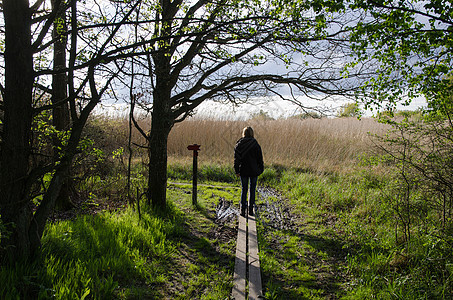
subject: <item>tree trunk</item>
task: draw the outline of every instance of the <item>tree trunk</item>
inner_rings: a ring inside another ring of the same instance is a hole
[[[160,209],[166,209],[167,170],[167,143],[169,134],[173,125],[173,120],[163,114],[160,114],[158,109],[157,111],[155,106],[152,117],[152,124],[149,139],[149,166],[148,189],[148,204],[151,199],[153,207]]]
[[[167,144],[169,134],[174,124],[174,116],[172,115],[171,96],[172,87],[170,58],[168,50],[163,46],[160,52],[153,55],[153,59],[155,63],[156,85],[153,92],[153,105],[151,125],[151,130],[148,138],[149,154],[148,200],[148,204],[152,200],[153,207],[160,209],[166,209],[167,169]],[[171,31],[171,26],[165,23],[163,26],[167,31]],[[167,5],[169,1],[164,1],[162,9],[166,11],[165,5]]]
[[[148,137],[149,157],[148,198],[148,205],[151,200],[154,208],[161,209],[166,209],[167,169],[167,144],[169,134],[174,124],[175,118],[172,112],[172,89],[175,84],[175,77],[172,76],[172,69],[171,64],[172,50],[170,47],[170,40],[165,40],[172,35],[172,19],[178,11],[178,1],[163,0],[159,1],[161,18],[155,27],[155,34],[165,38],[162,42],[156,43],[157,51],[151,54],[155,66],[148,66],[155,77],[155,85],[153,91],[153,104],[151,126],[151,130]]]
[[[70,126],[70,119],[68,103],[64,100],[68,97],[67,86],[67,78],[65,72],[53,74],[52,81],[52,104],[56,105],[53,109],[52,115],[53,117],[53,124],[58,131],[61,132],[68,130]],[[53,67],[55,71],[64,70],[66,67],[66,56],[67,34],[66,14],[64,6],[60,4],[56,17],[52,34],[55,39],[54,48]],[[70,167],[68,167],[67,174],[64,174],[63,186],[61,187],[59,196],[56,203],[56,208],[60,210],[67,210],[73,207],[73,205],[70,200],[69,194],[71,183],[69,176],[70,171]],[[59,161],[59,151],[62,147],[61,139],[56,137],[54,140],[54,160]],[[60,1],[52,0],[52,8],[56,9],[55,5]]]
[[[30,242],[27,234],[32,213],[29,204],[29,186],[27,181],[29,173],[30,140],[31,136],[32,110],[33,64],[33,53],[31,45],[31,16],[28,5],[28,0],[4,0],[3,9],[5,27],[5,90],[3,95],[4,105],[4,124],[2,140],[0,163],[0,212],[2,220],[11,234],[5,238],[2,236],[2,248],[6,249],[9,257],[13,259],[29,257],[30,251]]]
[[[168,136],[175,121],[169,113],[169,108],[165,105],[170,101],[161,101],[162,90],[156,90],[151,123],[151,130],[148,138],[149,154],[149,160],[148,195],[148,202],[152,201],[153,207],[160,209],[165,209],[167,204],[167,148]]]

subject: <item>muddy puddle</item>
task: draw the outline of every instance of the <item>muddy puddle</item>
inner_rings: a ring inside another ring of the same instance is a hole
[[[286,230],[293,229],[294,225],[293,217],[292,217],[286,200],[282,197],[280,193],[274,189],[267,187],[257,187],[257,194],[258,198],[255,207],[255,212],[258,219],[262,222],[264,226],[269,226],[275,228]],[[238,204],[234,204],[224,198],[220,198],[216,207],[216,223],[225,223],[230,221],[234,218],[238,217],[240,213]]]
[[[224,223],[228,222],[239,215],[239,210],[238,208],[233,206],[233,205],[230,201],[226,200],[222,197],[220,197],[218,203],[216,207],[216,222],[219,223]]]
[[[280,193],[274,189],[267,187],[259,187],[257,190],[259,194],[259,201],[257,202],[256,211],[257,218],[262,222],[264,226],[267,226],[284,230],[294,229],[294,218],[290,212],[290,208],[288,205],[288,201],[282,197]]]

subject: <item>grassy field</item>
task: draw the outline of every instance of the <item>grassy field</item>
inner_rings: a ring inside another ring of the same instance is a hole
[[[92,175],[79,184],[79,210],[68,217],[55,216],[45,232],[42,256],[33,264],[18,263],[15,267],[0,269],[0,298],[5,299],[228,299],[232,288],[236,232],[236,218],[220,221],[216,217],[217,204],[226,201],[237,208],[240,194],[239,183],[232,169],[233,147],[245,125],[253,126],[264,153],[266,170],[259,178],[257,210],[259,245],[265,299],[449,299],[453,296],[452,277],[453,272],[452,241],[434,225],[438,216],[420,200],[422,195],[414,191],[414,216],[410,218],[411,240],[406,239],[400,221],[406,212],[397,205],[402,194],[394,169],[379,161],[369,134],[382,134],[388,127],[371,119],[272,120],[224,121],[191,119],[174,127],[169,140],[169,162],[168,209],[164,212],[156,212],[142,205],[140,214],[127,206],[124,172],[128,153],[115,150],[124,146],[124,121],[101,119],[94,120],[89,129],[96,145],[106,153],[102,166],[108,167],[102,174]],[[191,205],[191,153],[185,147],[194,143],[200,144],[198,206]],[[143,166],[146,161],[145,153],[136,148],[133,172],[133,186],[140,189],[145,186]],[[144,142],[135,134],[135,143]]]

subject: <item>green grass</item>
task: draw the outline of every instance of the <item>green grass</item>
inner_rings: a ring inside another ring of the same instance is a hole
[[[177,299],[219,299],[228,297],[232,287],[232,273],[234,261],[234,244],[209,237],[211,232],[218,230],[219,226],[213,222],[212,213],[213,204],[201,197],[200,205],[204,207],[204,214],[190,205],[191,199],[183,190],[175,191],[169,190],[169,208],[165,213],[149,212],[142,213],[140,221],[137,213],[129,209],[119,212],[105,212],[95,215],[82,216],[74,220],[63,221],[48,225],[43,240],[42,258],[31,264],[19,263],[12,267],[3,267],[0,271],[0,299],[22,299],[26,298],[41,299],[158,299],[166,298]]]
[[[301,169],[292,169],[279,166],[268,166],[259,179],[259,185],[272,186],[281,192],[285,201],[273,198],[259,200],[257,204],[262,205],[266,202],[274,202],[289,209],[293,218],[290,228],[280,228],[264,214],[260,214],[258,225],[261,263],[265,293],[267,299],[323,299],[331,297],[347,299],[448,299],[453,293],[452,283],[453,259],[450,251],[453,241],[446,239],[444,233],[438,232],[427,219],[433,216],[424,212],[428,209],[416,203],[420,212],[411,225],[412,235],[409,250],[405,249],[408,243],[401,243],[401,227],[395,235],[395,215],[393,197],[398,194],[392,177],[387,173],[382,175],[365,167],[350,173],[322,173]],[[215,180],[221,180],[221,188],[199,186],[201,212],[205,209],[204,196],[230,199],[237,205],[240,194],[239,183],[228,177],[231,169],[227,167],[217,167]],[[213,184],[211,176],[204,176],[201,182]],[[190,191],[190,181],[185,190]],[[231,186],[230,191],[224,186]]]
[[[240,185],[240,182],[236,174],[232,165],[222,164],[222,165],[206,162],[208,163],[199,163],[197,176],[199,183],[215,184],[224,183],[236,186]],[[187,182],[191,182],[193,176],[192,165],[177,162],[168,165],[168,177],[170,181]],[[264,172],[260,176],[260,184],[273,185],[278,184],[279,178],[285,170],[284,166],[276,165],[270,165],[265,168]]]
[[[271,216],[264,211],[259,214],[258,230],[259,234],[260,260],[263,276],[263,283],[266,297],[270,299],[324,299],[330,295],[339,295],[341,282],[337,275],[342,272],[341,267],[345,268],[340,259],[343,253],[341,239],[337,239],[334,231],[319,225],[317,215],[312,216],[308,214],[315,214],[320,211],[296,206],[288,202],[282,203],[277,199],[270,198],[265,200],[284,209],[289,207],[293,214],[303,211],[304,218],[294,217],[287,223],[288,227],[282,228],[271,220]],[[264,198],[257,202],[260,208],[264,203]]]
[[[269,298],[282,299],[319,299],[332,296],[344,299],[450,299],[453,295],[453,257],[450,250],[453,243],[453,239],[438,230],[429,222],[430,214],[424,214],[425,218],[412,218],[410,243],[401,243],[402,234],[395,235],[395,215],[391,198],[396,192],[392,178],[385,176],[378,176],[366,171],[349,174],[317,174],[292,170],[283,171],[278,184],[274,186],[283,193],[287,207],[291,210],[294,225],[288,229],[274,228],[263,215],[259,229],[261,254],[261,264],[266,292]]]
[[[410,243],[401,241],[402,234],[395,235],[395,211],[391,196],[397,193],[392,177],[363,169],[353,173],[316,173],[300,169],[287,169],[281,166],[268,166],[258,181],[260,186],[270,186],[281,192],[281,197],[259,198],[257,202],[260,208],[272,203],[290,216],[284,227],[274,220],[271,213],[259,210],[257,225],[264,292],[267,299],[449,299],[453,294],[453,259],[451,251],[453,238],[433,225],[429,209],[416,202],[420,218],[412,219]],[[48,224],[44,237],[41,257],[32,264],[18,262],[14,265],[0,269],[0,299],[227,299],[231,294],[237,231],[235,221],[219,224],[215,220],[215,208],[221,198],[238,207],[241,192],[238,180],[230,166],[201,165],[197,206],[192,205],[191,165],[169,165],[168,206],[166,212],[156,212],[145,208],[139,221],[138,214],[131,209],[122,209],[116,212],[104,212]],[[99,192],[93,189],[93,202],[108,197],[109,185],[117,192],[118,186],[105,184]]]
[[[175,210],[172,218],[167,220],[150,214],[143,214],[140,221],[134,212],[128,210],[122,213],[114,214],[106,212],[96,216],[84,216],[72,221],[64,221],[49,225],[43,239],[43,245],[42,258],[40,262],[21,271],[19,277],[14,280],[14,289],[19,291],[26,287],[25,293],[38,294],[38,298],[75,299],[89,296],[89,299],[98,299],[115,298],[121,295],[141,294],[150,297],[159,297],[159,292],[148,288],[144,290],[146,286],[158,286],[164,283],[166,279],[162,267],[158,262],[168,260],[175,252],[175,244],[168,238],[178,233],[178,229],[182,221]],[[12,274],[3,268],[1,274],[2,280]],[[3,290],[1,295],[7,295],[7,293]],[[25,296],[22,291],[19,296]]]
[[[232,166],[211,164],[210,163],[204,164],[199,163],[197,177],[200,182],[216,182],[233,183],[237,181],[237,177]],[[179,163],[174,163],[169,165],[168,170],[168,176],[169,180],[186,181],[191,181],[193,176],[192,166],[187,165]]]

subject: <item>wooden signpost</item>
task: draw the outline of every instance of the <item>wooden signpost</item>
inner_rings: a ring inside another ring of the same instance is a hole
[[[197,162],[198,152],[200,149],[200,145],[196,144],[192,144],[187,147],[188,150],[192,150],[193,152],[193,184],[192,201],[193,205],[196,205],[197,203]]]

